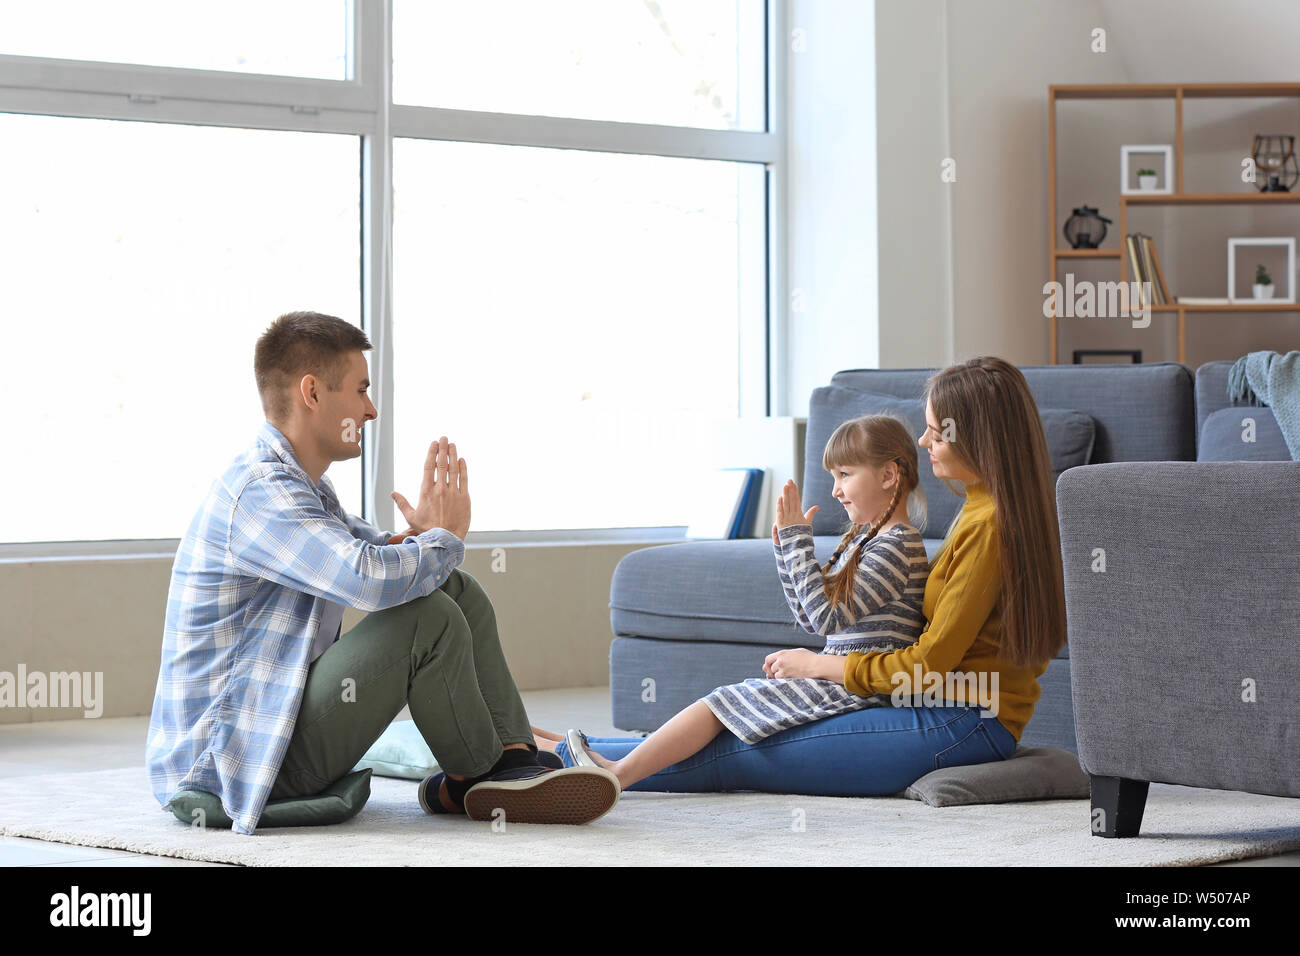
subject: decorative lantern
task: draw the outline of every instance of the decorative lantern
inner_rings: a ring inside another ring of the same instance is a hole
[[[1064,234],[1073,249],[1094,249],[1099,247],[1107,232],[1107,225],[1113,221],[1099,215],[1097,208],[1085,206],[1073,209],[1073,213],[1064,226]]]
[[[1261,192],[1288,192],[1300,179],[1300,168],[1297,164],[1294,135],[1255,135],[1251,154],[1256,167],[1255,183]]]

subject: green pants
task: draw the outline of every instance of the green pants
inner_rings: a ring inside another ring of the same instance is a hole
[[[413,720],[443,770],[462,777],[485,774],[499,759],[506,743],[535,744],[529,721],[500,646],[493,607],[479,583],[469,574],[457,568],[433,593],[396,607],[370,613],[313,661],[288,749],[269,799],[315,795],[349,772],[407,703]]]

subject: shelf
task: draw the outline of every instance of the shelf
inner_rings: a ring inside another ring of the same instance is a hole
[[[1228,205],[1233,204],[1254,205],[1287,204],[1300,202],[1300,192],[1244,193],[1220,194],[1159,194],[1147,196],[1139,194],[1124,194],[1120,196],[1121,204],[1126,203],[1144,205]]]
[[[1222,305],[1184,305],[1180,304],[1164,305],[1155,305],[1150,308],[1154,312],[1176,312],[1180,310],[1191,312],[1300,312],[1300,303],[1269,303],[1265,304],[1247,303]]]
[[[1054,95],[1056,99],[1118,99],[1141,98],[1174,98],[1177,94],[1178,86],[1165,84],[1135,84],[1115,85],[1068,84],[1049,86],[1049,95]]]
[[[1179,305],[1155,307],[1159,309],[1175,310],[1180,309],[1191,312],[1300,312],[1300,303],[1270,303],[1264,304],[1248,303],[1240,304],[1216,305]]]
[[[1184,206],[1253,208],[1300,205],[1300,184],[1294,192],[1263,193],[1247,184],[1237,192],[1187,192],[1184,177],[1184,115],[1186,102],[1195,99],[1300,99],[1300,82],[1196,83],[1163,83],[1137,84],[1049,84],[1048,107],[1048,160],[1049,264],[1054,282],[1061,271],[1071,272],[1071,261],[1118,262],[1119,277],[1128,282],[1130,259],[1122,238],[1135,230],[1129,220],[1131,214],[1141,219],[1136,210]],[[1056,248],[1062,234],[1058,203],[1058,103],[1067,100],[1163,100],[1173,113],[1172,168],[1166,175],[1175,192],[1120,192],[1116,230],[1121,241],[1116,249],[1077,250]],[[1173,303],[1149,307],[1153,313],[1172,316],[1177,328],[1177,362],[1185,363],[1189,314],[1226,315],[1251,313],[1300,316],[1300,303],[1259,300],[1201,305]],[[1052,313],[1048,346],[1051,365],[1059,363],[1060,316]],[[1236,107],[1237,113],[1256,107],[1252,104]],[[1212,320],[1194,325],[1218,325]],[[1222,185],[1238,186],[1235,180]]]
[[[1132,84],[1116,85],[1070,84],[1049,86],[1049,93],[1057,99],[1095,99],[1174,98],[1181,92],[1184,98],[1224,98],[1279,97],[1300,96],[1300,83],[1244,83],[1226,84],[1204,83],[1188,83],[1184,84]]]

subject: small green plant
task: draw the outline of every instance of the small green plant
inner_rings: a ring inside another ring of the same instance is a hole
[[[1154,169],[1138,169],[1138,176],[1153,176],[1158,175]]]
[[[1255,277],[1255,284],[1260,285],[1272,285],[1272,280],[1263,264],[1258,264]]]

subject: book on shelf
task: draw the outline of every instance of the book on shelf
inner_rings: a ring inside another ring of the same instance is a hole
[[[1130,281],[1141,282],[1141,272],[1139,262],[1137,256],[1135,238],[1132,234],[1125,237],[1125,248],[1128,261],[1130,277]]]
[[[1161,305],[1159,288],[1154,279],[1154,270],[1151,259],[1150,244],[1146,236],[1138,233],[1137,238],[1142,268],[1142,283],[1151,283],[1151,305]]]
[[[1162,300],[1161,304],[1167,305],[1172,304],[1172,298],[1170,294],[1164,277],[1159,258],[1151,238],[1149,236],[1145,239],[1149,247],[1150,254],[1154,267],[1154,275],[1157,281],[1156,288],[1160,290],[1160,294]]]
[[[1150,236],[1139,233],[1127,235],[1125,243],[1133,280],[1139,283],[1141,305],[1161,306],[1171,304],[1172,300],[1165,282],[1153,241]],[[1150,298],[1148,299],[1146,283],[1150,283]]]
[[[703,478],[698,496],[694,499],[686,533],[686,538],[710,538],[731,539],[751,536],[758,512],[758,503],[766,473],[765,469],[753,468],[728,468],[715,470]]]

